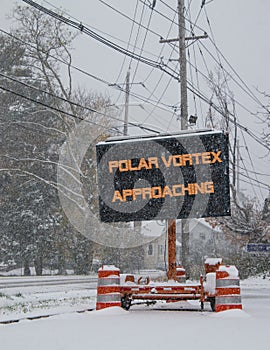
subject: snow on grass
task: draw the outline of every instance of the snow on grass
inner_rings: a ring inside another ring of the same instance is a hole
[[[32,293],[22,294],[20,293],[13,295],[6,294],[2,292],[0,294],[0,321],[16,318],[32,317],[36,315],[52,314],[64,312],[94,308],[95,307],[96,291],[94,290],[80,290],[78,291],[72,290],[65,292],[48,292]]]

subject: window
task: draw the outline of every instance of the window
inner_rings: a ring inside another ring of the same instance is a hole
[[[159,255],[163,255],[164,253],[164,246],[162,245],[158,245],[158,253]]]
[[[154,245],[150,244],[148,246],[148,255],[153,255],[153,246]]]
[[[205,240],[206,236],[205,233],[201,232],[199,236],[201,238],[199,239]]]

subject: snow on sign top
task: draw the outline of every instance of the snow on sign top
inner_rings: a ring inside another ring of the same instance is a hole
[[[216,264],[221,264],[222,262],[222,258],[206,258],[205,263],[206,264],[213,266],[218,265]]]
[[[119,268],[118,268],[113,265],[103,265],[100,269],[99,267],[99,271],[120,271]]]
[[[177,134],[125,139],[112,139],[96,144],[99,196],[100,219],[104,222],[154,220],[184,218],[193,218],[230,215],[228,152],[228,136],[220,131],[201,131]]]

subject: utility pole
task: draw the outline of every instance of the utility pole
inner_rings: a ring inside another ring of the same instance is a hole
[[[178,39],[179,43],[179,53],[180,75],[180,110],[181,130],[186,130],[188,127],[188,116],[187,81],[186,56],[186,48],[185,43],[186,39],[185,34],[184,0],[178,0],[178,21],[179,35]],[[168,279],[176,279],[176,219],[172,219],[168,221]],[[189,275],[189,265],[188,261],[189,251],[189,238],[188,221],[183,219],[181,221],[181,255],[182,265],[185,267],[187,275]]]
[[[180,80],[180,111],[181,129],[185,131],[188,127],[188,110],[187,87],[186,51],[185,41],[194,41],[207,38],[209,36],[205,33],[204,35],[187,37],[185,35],[185,18],[184,14],[185,8],[185,0],[177,0],[178,16],[178,25],[179,29],[178,38],[170,39],[161,39],[159,43],[178,42],[179,44],[179,58],[180,72],[179,76]],[[176,279],[176,220],[171,218],[168,222],[168,279]],[[189,263],[189,234],[188,219],[181,219],[181,256],[182,264],[186,270],[186,274],[189,275],[190,268]]]
[[[187,93],[187,76],[186,61],[185,32],[185,28],[184,5],[184,0],[178,0],[178,16],[179,38],[179,52],[180,74],[180,93],[181,91],[180,99],[181,103],[180,106],[181,116],[180,114],[181,122],[181,129],[185,131],[188,127],[188,116]]]
[[[178,0],[178,19],[179,35],[178,39],[174,39],[168,40],[169,42],[174,41],[179,41],[179,50],[180,78],[180,99],[181,103],[180,107],[181,129],[186,131],[188,124],[188,117],[187,94],[187,76],[186,65],[185,28],[184,5],[184,0]],[[172,279],[176,280],[176,219],[169,219],[168,222],[168,279]],[[189,238],[189,233],[187,227],[187,220],[182,220],[181,222],[182,230],[181,235],[182,239],[181,246],[181,253],[182,263],[184,267],[188,270]],[[162,42],[168,42],[163,40]]]
[[[186,64],[185,27],[185,19],[184,14],[185,4],[185,0],[178,0],[178,16],[179,38],[179,53],[180,75],[180,106],[181,130],[186,130],[188,127],[188,109],[187,86],[187,73]],[[190,272],[189,259],[189,233],[188,220],[182,218],[181,223],[181,258],[182,264],[186,270],[186,274],[188,277]]]
[[[239,139],[237,139],[237,167],[236,165],[237,169],[237,178],[236,187],[238,195],[239,195],[240,191],[240,150]]]
[[[123,135],[126,136],[127,136],[128,132],[128,121],[129,105],[130,87],[130,66],[129,68],[126,75],[125,88],[125,107],[124,122]],[[134,221],[134,230],[141,232],[141,221]]]

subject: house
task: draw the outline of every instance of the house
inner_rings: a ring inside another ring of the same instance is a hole
[[[190,251],[190,255],[196,255],[196,260],[200,260],[203,262],[205,256],[216,256],[218,244],[221,238],[221,232],[217,229],[212,228],[210,224],[203,219],[189,219],[189,239],[190,243],[189,247]],[[164,221],[163,225],[152,222],[151,225],[142,225],[142,233],[148,237],[153,236],[153,240],[149,239],[149,243],[144,246],[144,267],[147,269],[158,269],[167,270],[167,234],[166,221]],[[177,263],[181,264],[181,221],[177,220],[176,230],[177,234],[176,250],[177,252],[176,257]]]
[[[144,267],[147,269],[156,269],[167,270],[168,253],[167,248],[167,233],[164,231],[160,236],[155,239],[144,246]],[[176,249],[177,261],[179,261],[181,245],[177,240],[176,245]]]

